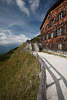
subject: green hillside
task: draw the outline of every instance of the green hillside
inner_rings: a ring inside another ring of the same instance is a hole
[[[39,85],[40,80],[39,79],[40,66],[36,58],[37,57],[35,57],[27,51],[23,49],[25,45],[25,44],[23,45],[18,48],[17,48],[2,56],[0,56],[0,100],[36,100],[37,98],[37,96]]]
[[[31,43],[36,43],[34,42],[41,43],[41,35],[37,35],[39,36],[33,38],[32,40],[31,38]]]

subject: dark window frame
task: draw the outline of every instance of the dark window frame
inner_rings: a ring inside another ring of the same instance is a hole
[[[65,17],[66,15],[65,11],[63,10],[58,14],[57,19],[58,17],[58,21]]]

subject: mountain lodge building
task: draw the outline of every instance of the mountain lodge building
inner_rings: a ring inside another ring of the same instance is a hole
[[[42,44],[45,49],[58,50],[60,50],[67,51],[67,0],[60,0],[54,4],[48,11],[44,19],[40,28],[41,38]]]

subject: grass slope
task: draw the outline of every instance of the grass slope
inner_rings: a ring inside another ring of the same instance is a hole
[[[35,57],[27,51],[21,49],[25,46],[21,46],[21,47],[6,55],[6,56],[10,54],[10,57],[9,55],[8,59],[1,60],[0,63],[0,100],[36,100],[37,98],[38,89],[39,85],[39,79],[38,75],[40,71],[40,66],[36,58],[37,57]]]
[[[32,39],[31,42],[32,43],[37,43],[35,42],[40,43],[41,43],[41,36],[39,34],[38,36]]]

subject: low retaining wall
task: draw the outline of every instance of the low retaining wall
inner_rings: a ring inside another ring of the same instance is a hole
[[[43,49],[43,51],[45,51],[57,53],[67,55],[67,51],[59,50],[53,50],[47,49]]]
[[[46,71],[45,66],[43,61],[39,56],[37,53],[37,57],[40,63],[41,67],[41,72],[39,76],[40,76],[40,81],[39,90],[37,98],[37,100],[46,100]]]

